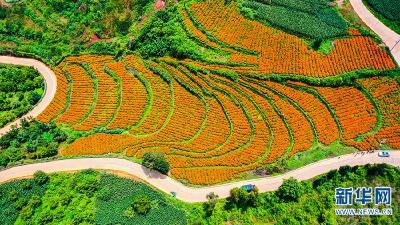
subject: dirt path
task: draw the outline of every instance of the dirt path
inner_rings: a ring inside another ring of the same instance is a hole
[[[117,171],[137,177],[162,191],[166,193],[176,192],[178,199],[187,202],[205,202],[207,193],[214,192],[222,198],[229,197],[229,191],[235,187],[240,187],[246,184],[255,184],[261,192],[264,192],[277,190],[284,180],[293,177],[300,181],[309,179],[346,165],[352,166],[379,163],[384,163],[396,166],[400,166],[400,151],[392,151],[390,157],[386,158],[378,157],[377,153],[351,154],[324,160],[317,162],[279,176],[269,177],[213,186],[198,188],[194,188],[186,186],[179,182],[159,173],[150,171],[139,164],[124,159],[110,158],[93,158],[71,159],[62,160],[19,166],[17,166],[6,170],[0,171],[0,184],[8,181],[20,178],[32,176],[35,171],[41,170],[47,173],[74,171],[88,169],[95,169],[113,171]]]
[[[29,112],[25,115],[16,121],[15,121],[0,129],[0,137],[9,131],[13,125],[20,125],[21,119],[30,117],[34,118],[38,116],[42,112],[43,112],[53,99],[55,95],[57,87],[57,80],[55,75],[53,71],[43,63],[37,60],[32,59],[12,57],[6,56],[0,56],[0,63],[4,64],[8,64],[26,66],[30,66],[36,68],[43,77],[45,82],[45,92],[43,97],[40,102],[38,102],[34,108]]]
[[[396,61],[399,66],[400,64],[400,34],[398,34],[389,28],[376,18],[368,9],[363,3],[362,0],[350,0],[350,2],[355,11],[365,24],[373,30],[383,41],[389,48]]]

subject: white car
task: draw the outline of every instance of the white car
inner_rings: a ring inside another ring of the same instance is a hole
[[[389,157],[390,155],[390,153],[386,151],[380,151],[379,153],[378,151],[378,156],[381,157]]]

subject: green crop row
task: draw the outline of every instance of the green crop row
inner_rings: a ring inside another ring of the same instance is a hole
[[[328,3],[324,1],[310,0],[302,1],[286,0],[282,1],[268,0],[244,0],[241,5],[241,10],[244,14],[265,24],[273,26],[293,34],[310,39],[325,39],[347,35],[347,23],[338,13],[336,9],[328,5]]]
[[[381,14],[386,18],[392,21],[396,21],[400,23],[400,0],[366,0],[367,3],[376,11]]]

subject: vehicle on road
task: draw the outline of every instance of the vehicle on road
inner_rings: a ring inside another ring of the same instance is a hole
[[[381,157],[389,157],[390,155],[391,154],[387,151],[380,151],[379,153],[378,151],[378,156]]]
[[[247,191],[249,192],[254,190],[256,186],[252,184],[247,184],[249,185],[244,185],[240,188],[242,188]]]

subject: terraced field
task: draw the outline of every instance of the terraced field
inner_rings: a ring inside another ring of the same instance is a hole
[[[396,65],[387,53],[370,38],[358,35],[336,41],[332,52],[328,55],[309,49],[302,39],[245,19],[234,9],[232,4],[224,5],[219,1],[207,1],[203,3],[196,3],[181,11],[182,24],[194,39],[211,48],[215,48],[231,53],[231,61],[224,64],[214,64],[175,59],[166,57],[153,60],[143,60],[139,56],[129,55],[118,62],[108,56],[86,55],[66,58],[55,70],[61,85],[51,106],[40,116],[39,120],[66,124],[84,136],[62,149],[62,155],[95,155],[111,153],[120,153],[140,158],[145,152],[164,152],[172,166],[171,174],[177,178],[193,184],[208,184],[222,182],[236,177],[243,172],[289,157],[318,145],[329,145],[336,141],[365,151],[384,144],[392,148],[400,148],[400,88],[397,77],[389,76],[379,76],[355,79],[340,86],[329,86],[327,80],[351,71],[367,69],[373,72],[394,69]],[[324,85],[309,81],[317,81]]]
[[[303,75],[313,77],[326,77],[366,68],[379,69],[388,69],[396,67],[394,63],[383,49],[379,48],[373,40],[369,37],[361,36],[359,32],[354,33],[349,31],[352,35],[348,38],[335,40],[332,44],[333,46],[332,51],[328,55],[309,49],[304,40],[298,37],[273,28],[264,26],[258,22],[249,20],[245,18],[239,13],[235,4],[224,4],[224,1],[207,1],[192,4],[185,9],[182,13],[186,24],[192,24],[188,29],[196,36],[206,44],[212,47],[217,43],[222,47],[227,47],[237,51],[232,53],[230,61],[236,63],[252,65],[258,66],[255,70],[254,68],[248,73],[277,74],[292,74]],[[202,35],[198,33],[202,31]]]

